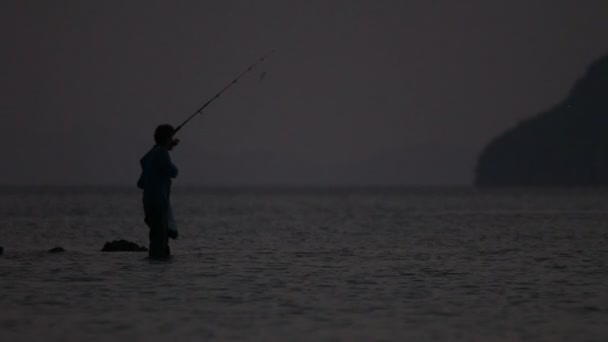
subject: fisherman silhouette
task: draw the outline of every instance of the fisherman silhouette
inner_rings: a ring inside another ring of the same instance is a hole
[[[171,255],[168,243],[168,237],[176,239],[177,235],[170,203],[171,179],[178,175],[178,170],[171,160],[169,153],[180,141],[173,138],[175,131],[171,125],[165,124],[157,127],[154,134],[155,146],[141,158],[140,163],[142,172],[137,184],[138,188],[143,189],[143,205],[145,217],[145,222],[149,228],[149,256],[153,258],[165,258]]]

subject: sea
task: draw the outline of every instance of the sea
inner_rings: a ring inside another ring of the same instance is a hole
[[[171,242],[172,258],[167,261],[148,260],[146,252],[100,252],[106,241],[125,239],[145,246],[148,242],[139,192],[134,188],[111,187],[0,187],[0,244],[4,251],[0,259],[0,341],[608,341],[608,189],[424,188],[216,188],[174,187],[172,200],[180,238]],[[53,247],[64,247],[64,253],[47,253]]]

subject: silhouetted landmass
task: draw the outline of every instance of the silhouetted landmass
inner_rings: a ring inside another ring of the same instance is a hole
[[[608,55],[592,64],[583,78],[577,82],[568,97],[556,107],[533,118],[522,122],[493,140],[482,152],[476,170],[476,185],[487,186],[493,185],[500,186],[512,185],[521,186],[575,186],[608,185]]]
[[[61,253],[67,251],[62,247],[55,247],[51,249],[47,252],[50,253]]]
[[[140,246],[135,243],[125,240],[115,240],[110,242],[106,242],[101,251],[104,252],[127,251],[132,252],[143,252],[148,251],[148,248]]]

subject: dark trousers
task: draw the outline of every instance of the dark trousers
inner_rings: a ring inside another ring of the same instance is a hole
[[[145,222],[149,228],[149,237],[150,241],[149,248],[149,256],[155,258],[167,258],[170,254],[170,250],[168,244],[168,210],[166,206],[162,205],[152,205],[144,203]]]

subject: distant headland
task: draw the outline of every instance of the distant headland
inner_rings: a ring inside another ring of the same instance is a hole
[[[552,109],[520,123],[497,137],[484,148],[477,162],[475,184],[481,186],[589,186],[608,185],[608,55],[591,64],[583,78],[577,82],[567,98]]]

